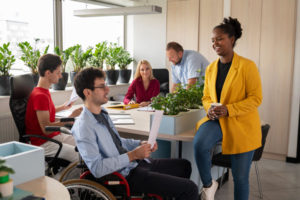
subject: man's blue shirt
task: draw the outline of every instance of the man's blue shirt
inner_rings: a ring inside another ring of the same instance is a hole
[[[171,66],[172,68],[172,75],[173,83],[177,84],[180,83],[184,85],[188,83],[188,79],[201,77],[205,75],[205,70],[209,63],[207,59],[199,53],[195,51],[189,50],[184,50],[183,55],[183,56],[180,63]],[[198,71],[200,68],[201,72],[199,73]]]
[[[81,114],[74,124],[72,129],[72,133],[75,139],[77,147],[81,156],[89,169],[94,176],[98,178],[116,171],[120,173],[124,176],[128,175],[131,169],[135,168],[137,166],[137,162],[130,162],[127,153],[125,153],[120,155],[110,134],[108,130],[104,124],[98,122],[92,113],[85,107],[84,107]],[[111,127],[114,131],[116,135],[120,138],[123,147],[129,151],[134,149],[140,145],[140,140],[129,139],[121,138],[114,126],[109,116],[107,114],[107,119]],[[102,108],[102,112],[106,112],[106,110]]]

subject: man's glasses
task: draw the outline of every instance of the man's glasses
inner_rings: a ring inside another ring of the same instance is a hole
[[[94,86],[94,89],[98,88],[102,89],[106,89],[107,85],[106,83],[104,84],[103,84],[99,86]]]

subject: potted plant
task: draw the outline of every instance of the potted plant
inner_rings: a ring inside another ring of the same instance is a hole
[[[54,52],[61,58],[62,62],[62,77],[63,78],[59,79],[59,82],[55,84],[53,84],[53,89],[58,90],[64,90],[67,84],[68,80],[68,73],[65,72],[66,67],[66,63],[67,63],[70,57],[70,56],[74,50],[74,47],[69,47],[68,49],[64,50],[63,51],[58,48],[60,47],[55,47]]]
[[[83,51],[81,45],[75,45],[71,55],[70,56],[73,63],[73,70],[74,71],[70,72],[70,76],[72,84],[74,83],[74,78],[77,73],[86,66],[88,61],[92,55],[92,48],[89,48],[85,51]]]
[[[5,44],[5,43],[1,46],[0,47],[0,95],[10,95],[10,84],[9,80],[10,76],[9,71],[11,67],[15,61],[15,58],[11,51],[10,51],[8,47],[9,47],[10,43]]]
[[[22,53],[22,55],[20,59],[30,68],[32,73],[35,85],[37,85],[39,78],[37,65],[38,63],[38,61],[41,55],[41,53],[39,49],[35,49],[26,41],[24,42],[18,43],[18,45],[21,49]],[[49,48],[49,44],[45,49],[42,55],[47,54]],[[39,40],[36,40],[36,44],[37,42]]]
[[[106,59],[106,73],[107,81],[109,85],[115,85],[118,79],[119,75],[119,70],[116,70],[115,67],[117,63],[118,57],[122,47],[118,47],[115,43],[113,45],[112,42],[108,48],[108,55]]]
[[[104,62],[107,58],[108,54],[108,51],[107,42],[105,41],[102,42],[95,45],[94,53],[93,51],[92,56],[91,58],[90,56],[89,62],[91,65],[91,66],[99,68],[102,70],[103,70]]]
[[[9,174],[11,174],[15,173],[13,169],[5,165],[5,160],[0,159],[0,198],[5,197],[7,197],[13,194],[13,185],[12,181],[9,177]]]
[[[120,83],[128,83],[130,79],[131,75],[131,70],[127,69],[128,65],[135,60],[131,57],[129,52],[122,47],[121,47],[119,55],[117,61],[118,65],[120,69],[119,80]]]

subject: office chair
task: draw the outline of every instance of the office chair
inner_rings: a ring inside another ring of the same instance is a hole
[[[59,147],[57,152],[54,157],[50,157],[46,156],[45,159],[48,165],[46,173],[48,175],[53,175],[57,173],[60,168],[68,166],[70,162],[63,159],[57,158],[60,152],[62,147],[62,143],[58,141],[44,136],[38,135],[27,135],[25,131],[25,119],[27,104],[28,99],[30,94],[34,87],[34,82],[31,74],[24,74],[26,75],[15,76],[10,78],[11,90],[11,95],[9,100],[9,104],[11,112],[19,134],[19,141],[25,143],[30,143],[30,137],[34,137],[39,138],[56,143]],[[63,119],[62,121],[75,120],[74,119],[67,119]]]
[[[155,68],[157,69],[153,69],[153,76],[159,81],[160,85],[160,91],[165,97],[168,92],[169,94],[169,73],[168,69],[164,68]]]
[[[262,128],[262,146],[259,148],[255,150],[254,155],[252,161],[254,161],[255,169],[257,178],[258,186],[259,191],[260,199],[263,199],[263,194],[262,189],[257,162],[258,161],[261,159],[263,151],[265,146],[266,138],[268,134],[269,128],[270,130],[270,125],[268,124],[264,124],[266,125],[262,125],[261,130]],[[221,180],[219,186],[221,188],[223,181],[226,167],[229,171],[229,168],[231,168],[231,160],[230,155],[223,155],[222,153],[218,153],[218,154],[213,155],[212,160],[212,164],[217,166],[224,167],[223,170]]]

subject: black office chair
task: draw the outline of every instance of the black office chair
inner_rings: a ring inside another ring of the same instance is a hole
[[[153,69],[153,75],[160,83],[160,91],[165,97],[168,92],[169,94],[169,73],[168,69],[164,68],[155,68],[157,69]]]
[[[34,82],[31,74],[24,74],[26,75],[15,76],[10,78],[11,90],[11,94],[9,102],[10,109],[15,123],[17,127],[19,134],[19,141],[25,143],[30,143],[30,137],[34,137],[39,138],[56,143],[59,147],[57,152],[54,157],[44,157],[48,165],[47,171],[47,175],[53,175],[57,173],[61,167],[66,167],[71,163],[63,159],[57,158],[60,152],[62,147],[62,143],[58,141],[44,136],[38,135],[27,135],[25,131],[25,117],[28,99],[30,94],[34,87]],[[63,121],[68,121],[73,119],[63,119]]]
[[[263,194],[261,184],[258,167],[257,166],[257,161],[259,161],[261,159],[263,151],[265,146],[266,138],[268,134],[269,128],[270,130],[270,125],[268,124],[266,124],[261,127],[262,131],[262,146],[259,148],[255,150],[254,155],[252,161],[254,161],[257,179],[260,198],[263,199]],[[213,155],[212,160],[212,164],[218,166],[224,167],[219,187],[221,187],[223,182],[225,171],[226,167],[229,170],[231,167],[231,160],[230,155],[223,155],[222,153],[218,153],[218,154]]]

